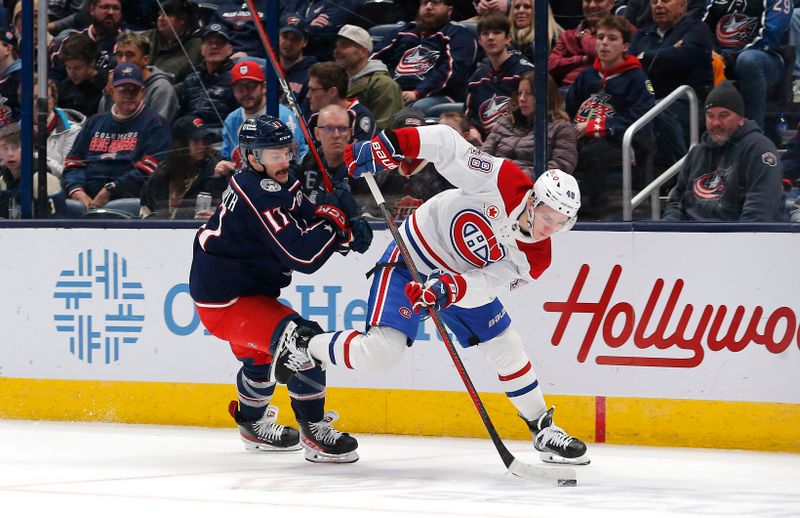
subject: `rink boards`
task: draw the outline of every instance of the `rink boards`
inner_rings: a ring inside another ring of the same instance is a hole
[[[548,401],[557,406],[556,420],[574,434],[597,442],[800,451],[800,284],[796,268],[800,239],[796,233],[700,233],[575,231],[555,238],[553,265],[537,283],[517,287],[502,299],[515,327],[521,332]],[[0,299],[3,339],[0,345],[0,418],[79,420],[230,426],[225,404],[236,395],[233,381],[239,365],[225,344],[203,331],[187,292],[193,229],[41,229],[7,228],[0,231],[0,282],[6,295]],[[400,365],[387,373],[365,373],[336,368],[328,369],[328,406],[342,414],[342,428],[356,432],[482,437],[486,435],[450,359],[429,322]],[[335,258],[313,276],[295,274],[293,284],[282,293],[285,302],[328,329],[363,328],[369,282],[364,275],[389,242],[388,232],[379,231],[368,254]],[[500,389],[495,375],[476,350],[460,351],[469,372],[502,436],[522,439],[527,433]],[[282,421],[289,423],[291,414],[285,389],[278,388],[275,401],[283,408]]]

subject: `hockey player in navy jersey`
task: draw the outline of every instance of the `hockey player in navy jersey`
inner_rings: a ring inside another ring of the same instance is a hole
[[[321,267],[335,251],[352,250],[363,254],[371,242],[371,230],[363,219],[350,220],[356,204],[344,190],[328,196],[329,204],[313,204],[303,195],[299,182],[290,173],[293,134],[281,120],[267,115],[245,120],[239,132],[239,142],[245,166],[233,175],[215,213],[196,235],[190,278],[190,293],[204,326],[215,336],[229,342],[234,353],[243,365],[237,376],[238,402],[232,401],[228,409],[238,425],[246,448],[253,450],[287,450],[304,448],[306,459],[313,462],[354,462],[358,459],[356,439],[333,428],[331,423],[339,416],[334,412],[324,412],[326,378],[324,370],[317,366],[306,370],[288,382],[289,396],[300,430],[276,424],[277,408],[269,405],[276,385],[270,374],[273,351],[279,341],[293,338],[297,327],[323,332],[316,323],[305,320],[278,300],[281,289],[290,285],[293,271],[312,273]]]
[[[511,161],[493,157],[468,144],[458,132],[445,125],[385,130],[370,141],[354,143],[346,149],[346,161],[353,176],[399,167],[403,175],[415,172],[425,160],[432,162],[441,175],[457,188],[439,193],[419,207],[399,228],[425,284],[414,283],[395,243],[389,246],[377,264],[368,303],[366,332],[348,330],[313,335],[310,329],[281,344],[275,354],[277,380],[287,379],[313,364],[334,365],[351,369],[386,370],[399,362],[406,348],[416,338],[420,320],[428,307],[435,307],[463,347],[477,346],[496,369],[502,387],[532,433],[535,447],[546,462],[588,464],[585,444],[553,424],[553,408],[548,409],[520,335],[511,326],[511,319],[497,296],[538,279],[551,263],[551,234],[572,228],[580,205],[580,191],[572,175],[553,169],[542,174],[535,184]]]

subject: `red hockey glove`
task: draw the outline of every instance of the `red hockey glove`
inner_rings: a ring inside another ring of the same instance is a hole
[[[350,229],[349,222],[345,213],[336,206],[324,204],[316,205],[315,216],[326,220],[332,223],[338,232],[342,235],[350,236]]]
[[[445,274],[440,277],[431,279],[424,285],[412,281],[407,284],[405,288],[405,293],[412,305],[413,310],[416,312],[432,307],[438,311],[446,308],[452,304],[458,302],[463,296],[466,290],[466,283],[461,275],[453,275]]]
[[[359,141],[349,145],[345,148],[344,157],[348,172],[352,176],[357,178],[366,173],[375,174],[383,170],[389,170],[397,168],[404,157],[396,147],[391,136],[385,130],[369,141]]]

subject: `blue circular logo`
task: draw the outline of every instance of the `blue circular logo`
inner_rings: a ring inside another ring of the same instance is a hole
[[[128,346],[136,343],[143,329],[145,297],[142,283],[131,279],[127,259],[106,248],[100,251],[89,249],[79,253],[74,268],[61,270],[52,296],[63,305],[63,310],[53,315],[56,329],[68,341],[70,353],[86,363],[101,363],[108,364],[119,361],[121,352]]]

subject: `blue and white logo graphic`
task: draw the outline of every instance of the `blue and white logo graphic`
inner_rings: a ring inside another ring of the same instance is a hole
[[[62,270],[57,281],[53,297],[63,302],[64,311],[54,314],[56,330],[68,339],[70,353],[89,364],[102,362],[108,364],[119,360],[121,346],[135,344],[143,328],[145,299],[142,283],[130,279],[127,260],[115,252],[105,249],[98,251],[90,249],[78,254],[76,268]]]

